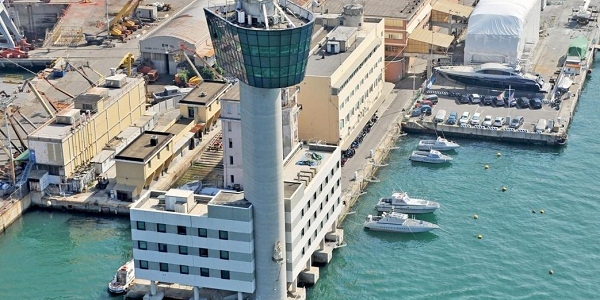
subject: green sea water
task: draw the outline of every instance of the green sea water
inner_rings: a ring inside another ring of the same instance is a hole
[[[593,73],[587,82],[569,132],[569,142],[565,147],[557,148],[465,140],[456,140],[463,146],[452,154],[455,162],[444,167],[412,163],[406,158],[423,136],[409,136],[400,142],[389,158],[390,165],[381,169],[377,175],[381,182],[371,184],[355,208],[356,213],[348,217],[343,225],[347,247],[336,249],[332,262],[320,269],[320,281],[308,290],[309,299],[327,300],[366,299],[598,299],[600,290],[600,162],[598,149],[600,121],[600,75]],[[106,285],[118,267],[131,257],[130,229],[128,219],[36,210],[32,210],[0,235],[0,299],[110,299]],[[422,218],[440,225],[443,229],[419,235],[370,232],[361,228],[364,217],[372,212],[378,198],[401,188],[412,195],[436,200],[442,203],[441,210]],[[501,191],[502,186],[508,187],[506,192]]]

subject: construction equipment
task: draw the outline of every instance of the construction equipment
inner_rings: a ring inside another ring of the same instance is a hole
[[[126,74],[129,76],[133,75],[132,74],[132,67],[135,60],[135,59],[134,55],[130,52],[126,54],[120,62],[119,67],[119,68],[123,68],[126,69]]]
[[[127,12],[131,13],[136,6],[138,5],[140,0],[128,0],[127,2],[121,9],[113,19],[109,23],[110,36],[117,37],[124,41],[125,37],[127,37],[132,32],[126,27],[121,24],[127,16],[128,18]]]
[[[141,2],[143,0],[134,0],[131,6],[130,4],[123,14],[123,20],[121,24],[131,31],[135,31],[141,27],[140,25],[135,22],[132,18],[132,15],[137,8]]]
[[[200,73],[195,66],[195,65],[188,55],[187,56],[186,50],[192,53],[203,62],[205,67],[211,70],[216,78],[222,81],[229,81],[221,75],[219,71],[214,68],[205,60],[203,56],[198,54],[196,51],[189,48],[185,44],[181,43],[180,46],[182,55],[190,65],[192,69],[197,77],[197,80],[194,80],[195,85],[200,83],[204,80]],[[194,77],[190,78],[191,81]]]

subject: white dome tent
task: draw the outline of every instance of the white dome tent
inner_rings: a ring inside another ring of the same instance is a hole
[[[481,0],[469,18],[465,42],[464,59],[464,65],[492,62],[503,63],[514,65],[518,64],[523,55],[525,49],[533,50],[539,38],[540,11],[541,9],[540,0]]]

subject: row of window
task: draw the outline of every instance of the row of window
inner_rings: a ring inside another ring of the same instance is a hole
[[[362,67],[372,56],[377,51],[380,46],[378,43],[373,49],[363,60],[359,65],[352,73],[337,90],[338,91],[339,91],[343,90],[346,86],[358,72]],[[381,63],[381,58],[377,61]],[[332,95],[336,95],[338,93],[332,93]]]
[[[181,255],[188,255],[190,251],[189,252],[188,246],[178,245],[178,253]],[[198,255],[201,257],[208,257],[209,253],[208,248],[198,248]],[[138,249],[143,250],[148,250],[148,245],[147,241],[137,241]],[[166,253],[168,250],[167,244],[163,243],[158,243],[158,251]],[[229,260],[229,251],[220,250],[220,259]]]
[[[147,227],[146,222],[142,221],[136,221],[136,226],[137,230],[145,231]],[[177,226],[177,234],[182,235],[188,235],[188,229],[186,226]],[[205,228],[197,228],[197,235],[200,237],[208,237],[208,230]],[[158,223],[156,225],[156,232],[166,233],[166,224]],[[223,240],[227,240],[229,239],[228,235],[228,231],[219,230],[219,239]],[[194,228],[188,228],[190,229],[196,229]]]
[[[210,273],[208,268],[200,268],[199,274],[191,274],[194,275],[199,275],[203,277],[210,277]],[[179,274],[190,274],[189,266],[185,265],[179,265]],[[159,270],[162,272],[170,272],[169,263],[159,263]],[[230,279],[230,271],[226,270],[220,270],[220,278],[228,280]],[[149,266],[148,261],[140,260],[139,263],[139,269],[149,270]]]

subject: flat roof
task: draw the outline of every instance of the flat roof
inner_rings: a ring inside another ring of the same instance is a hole
[[[237,18],[236,3],[232,1],[227,3],[225,5],[213,3],[209,3],[210,7],[206,7],[206,9],[217,15],[218,15],[225,19],[229,22],[238,26],[243,27],[257,29],[266,29],[264,23],[254,23],[249,26],[247,22],[243,23],[239,23]],[[292,9],[287,8],[286,4],[291,7],[293,6],[298,7],[298,5],[292,1],[288,2],[283,0],[279,5],[286,12],[285,17],[279,24],[269,24],[269,29],[288,29],[287,23],[288,19],[295,27],[300,27],[309,21],[294,13],[290,13]]]
[[[221,98],[222,100],[231,101],[240,101],[240,86],[237,82],[236,84],[234,84],[225,92]]]
[[[190,123],[194,122],[194,120],[193,119],[185,118],[182,117],[177,120],[173,125],[166,130],[166,132],[176,135],[182,132]]]
[[[442,0],[438,0],[433,6],[432,9],[433,10],[457,16],[464,18],[468,18],[473,11],[473,7],[463,5],[459,3]]]
[[[150,191],[148,194],[148,198],[143,199],[133,208],[142,210],[153,211],[167,211],[164,204],[162,204],[158,198],[159,195],[165,195],[167,193]],[[198,197],[198,195],[194,195],[194,202],[193,207],[189,208],[188,206],[188,213],[186,214],[193,215],[202,216],[208,214],[207,201],[199,202],[200,198],[206,198],[204,197]],[[178,214],[185,214],[181,213],[172,211],[167,212]]]
[[[310,145],[302,145],[302,147],[296,149],[294,155],[288,160],[284,162],[283,172],[284,190],[285,197],[288,198],[295,192],[300,185],[298,174],[302,171],[310,172],[312,168],[316,168],[318,174],[321,165],[331,159],[339,159],[339,157],[333,157],[333,152],[336,148],[336,146],[317,145],[316,146]]]
[[[204,105],[213,101],[222,93],[222,91],[228,87],[229,83],[222,81],[203,81],[184,97],[179,103],[188,104]]]
[[[364,16],[370,16],[383,17],[404,19],[408,20],[412,18],[425,1],[423,0],[378,0],[372,1],[364,2]],[[342,13],[345,5],[351,4],[351,1],[345,0],[324,0],[316,10],[323,11],[328,11],[328,13]]]
[[[449,35],[420,28],[417,28],[407,37],[411,40],[413,40],[445,48],[448,48],[454,39],[453,35]]]
[[[348,51],[337,53],[322,53],[320,49],[318,49],[309,55],[306,70],[306,76],[316,76],[329,77],[344,63],[353,52],[365,39],[359,33],[364,33],[369,34],[376,28],[376,24],[369,22],[364,22],[362,26],[362,30],[358,30],[357,37],[352,47],[349,47]],[[335,29],[327,36],[329,36],[336,31]]]
[[[126,160],[138,162],[145,162],[169,142],[173,139],[174,135],[172,133],[151,131],[147,131],[143,133],[117,155],[115,157],[116,160]],[[156,137],[158,140],[156,147],[151,145],[151,138]]]
[[[38,139],[63,140],[72,134],[71,129],[74,125],[66,124],[59,124],[55,123],[55,118],[51,118],[47,123],[28,135],[28,139]],[[104,99],[105,107],[107,107],[114,101],[116,101],[116,96],[123,94],[123,90],[131,90],[131,88],[138,80],[144,80],[140,78],[136,78],[126,77],[127,84],[121,88],[108,89],[108,97]],[[60,114],[69,110],[67,109],[73,109],[74,105],[72,103],[68,108],[58,113]],[[94,113],[90,116],[93,120],[98,114]]]
[[[231,206],[244,208],[248,208],[252,205],[250,202],[244,199],[244,193],[240,192],[220,190],[208,204],[218,205]]]

